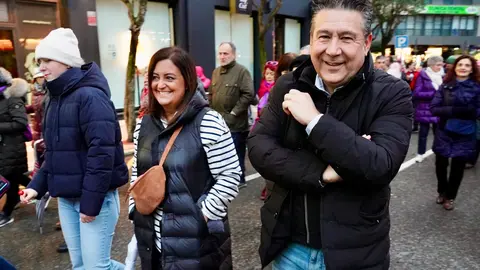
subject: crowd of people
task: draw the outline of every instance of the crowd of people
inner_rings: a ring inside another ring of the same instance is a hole
[[[392,75],[409,83],[412,93],[412,98],[415,110],[413,131],[418,133],[418,144],[416,161],[420,163],[424,160],[427,148],[429,134],[431,129],[434,138],[432,148],[436,158],[435,164],[438,183],[437,187],[438,195],[436,202],[448,210],[454,210],[454,201],[457,195],[465,169],[471,169],[477,164],[480,152],[480,119],[478,113],[480,106],[480,74],[479,69],[480,63],[471,56],[467,55],[453,55],[448,57],[445,62],[442,56],[434,55],[426,59],[424,63],[418,63],[408,62],[403,66],[397,62],[390,62],[389,57],[381,56],[376,57],[375,62],[376,68],[381,69]],[[447,172],[449,165],[450,169],[449,175]]]
[[[130,177],[128,217],[120,217],[120,201],[118,189],[129,182],[129,172],[125,160],[120,128],[107,80],[96,63],[85,63],[80,54],[77,38],[71,29],[60,28],[53,31],[36,46],[35,58],[39,66],[29,82],[13,77],[4,69],[0,69],[0,174],[10,181],[6,204],[0,216],[0,228],[12,224],[14,208],[20,200],[25,203],[48,196],[57,198],[61,228],[73,269],[133,269],[138,257],[143,269],[233,269],[228,207],[246,184],[245,161],[247,150],[251,164],[267,180],[259,198],[265,201],[260,213],[262,222],[260,256],[263,267],[272,264],[273,269],[389,269],[390,222],[389,211],[390,183],[398,172],[409,148],[411,132],[419,130],[417,162],[422,162],[426,155],[428,134],[432,130],[438,193],[435,202],[452,211],[465,169],[476,165],[480,146],[480,72],[474,57],[463,55],[447,59],[449,66],[445,67],[442,56],[432,56],[423,63],[401,63],[384,56],[373,59],[370,52],[372,13],[371,1],[323,0],[314,2],[310,46],[303,48],[299,55],[287,52],[276,61],[267,61],[257,91],[250,72],[236,61],[236,48],[233,42],[222,42],[218,48],[219,67],[214,70],[210,81],[187,52],[177,47],[162,48],[153,55],[146,71],[140,111],[134,134],[134,153]],[[112,240],[119,217],[132,220],[132,236],[125,264],[111,259]],[[26,141],[31,141],[39,155],[31,180],[24,174],[27,170]],[[32,105],[26,106],[25,95],[30,90],[33,94]],[[15,269],[0,257],[0,269]],[[252,119],[251,106],[258,106],[258,118]],[[30,126],[27,113],[36,113]],[[19,184],[27,187],[19,193]]]

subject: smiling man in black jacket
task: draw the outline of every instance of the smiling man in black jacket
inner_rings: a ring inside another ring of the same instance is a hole
[[[248,140],[249,155],[252,163],[262,176],[275,183],[261,211],[262,227],[260,254],[263,267],[273,261],[273,269],[389,269],[390,226],[389,211],[390,191],[389,184],[398,172],[408,150],[411,132],[413,111],[409,86],[404,82],[374,68],[369,48],[371,44],[372,2],[367,0],[322,0],[313,2],[314,14],[311,29],[311,60],[304,63],[295,71],[280,78],[272,91],[269,103]],[[323,179],[322,175],[329,164],[340,177],[332,180]],[[371,141],[363,138],[362,134],[371,135]]]

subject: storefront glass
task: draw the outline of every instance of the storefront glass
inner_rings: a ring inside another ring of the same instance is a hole
[[[242,14],[235,14],[231,15],[229,11],[215,10],[215,46],[216,56],[217,56],[219,45],[223,42],[233,42],[237,48],[237,62],[241,64],[247,68],[253,77],[254,65],[254,60],[253,19],[251,16]],[[217,57],[216,57],[216,67],[221,66]]]
[[[7,70],[11,73],[13,77],[18,77],[18,73],[16,56],[13,39],[13,34],[12,30],[0,29],[0,66]]]
[[[285,36],[284,40],[285,44],[284,51],[286,53],[290,52],[297,53],[300,51],[301,42],[300,44],[301,36],[301,25],[297,20],[289,19],[285,19]]]
[[[25,68],[24,77],[29,80],[32,78],[33,70],[36,65],[34,61],[34,51],[40,40],[47,36],[49,32],[56,28],[56,4],[48,3],[27,3],[19,2],[16,4],[17,10],[18,29],[16,31],[20,47],[18,49],[18,54],[21,58]]]
[[[478,16],[462,16],[440,15],[417,15],[415,16],[406,16],[398,26],[395,31],[395,35],[434,36],[476,36],[476,27],[478,19]]]
[[[100,59],[102,70],[108,81],[112,94],[112,100],[117,108],[124,108],[124,99],[126,76],[126,70],[130,48],[130,42],[131,34],[129,30],[130,23],[126,6],[117,0],[97,0],[96,5],[98,28]],[[136,64],[139,70],[136,80],[136,93],[135,98],[137,107],[139,103],[139,93],[143,88],[144,74],[149,63],[151,56],[160,49],[165,47],[172,46],[174,38],[171,31],[173,23],[173,19],[167,3],[149,2],[145,20],[140,35],[137,50]]]

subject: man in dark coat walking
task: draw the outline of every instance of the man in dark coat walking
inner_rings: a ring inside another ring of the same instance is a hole
[[[272,91],[269,103],[248,139],[249,156],[253,165],[263,177],[275,183],[261,211],[262,227],[260,254],[263,267],[273,261],[273,269],[389,269],[390,226],[389,211],[390,191],[389,184],[398,172],[408,150],[412,126],[413,112],[410,89],[406,82],[375,69],[370,52],[371,41],[372,3],[367,0],[322,0],[313,2],[314,13],[311,29],[311,60],[304,63],[295,71],[280,78]],[[329,165],[334,169],[338,177],[326,179],[323,174]]]

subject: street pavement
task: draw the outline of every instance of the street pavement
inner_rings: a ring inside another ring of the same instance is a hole
[[[391,240],[391,269],[417,269],[421,270],[440,269],[480,269],[480,196],[480,168],[467,170],[456,203],[455,210],[448,212],[435,203],[436,193],[436,180],[434,168],[434,155],[425,159],[423,163],[408,163],[409,167],[403,169],[392,182],[392,197],[390,207],[392,221]],[[11,261],[19,269],[69,269],[69,261],[68,254],[58,254],[55,247],[63,241],[61,233],[54,230],[57,214],[56,200],[52,200],[47,211],[43,235],[40,234],[36,225],[35,210],[33,205],[22,206],[14,213],[15,223],[0,229],[0,255]],[[257,251],[259,244],[260,229],[259,210],[262,204],[258,197],[264,182],[260,177],[248,182],[248,186],[242,190],[237,198],[232,204],[229,211],[232,230],[234,269],[260,269],[260,263]],[[132,235],[132,225],[127,218],[127,205],[125,199],[125,186],[121,190],[122,213],[117,227],[112,250],[112,257],[122,262],[126,255],[128,243]],[[406,162],[415,156],[417,136],[414,133]],[[247,176],[256,173],[247,160]]]

